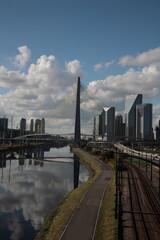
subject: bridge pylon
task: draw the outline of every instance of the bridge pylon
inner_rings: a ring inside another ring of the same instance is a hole
[[[75,125],[74,140],[75,144],[80,145],[81,139],[81,131],[80,116],[80,77],[78,77],[77,86],[77,91],[76,106],[76,110],[75,121]]]

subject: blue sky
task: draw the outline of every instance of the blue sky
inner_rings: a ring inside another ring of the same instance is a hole
[[[46,105],[48,107],[51,100],[56,101],[62,93],[65,88],[72,85],[76,80],[79,74],[87,86],[104,101],[106,99],[106,105],[115,105],[118,112],[124,112],[124,97],[128,94],[134,94],[138,91],[142,92],[147,100],[153,102],[156,106],[155,119],[160,118],[159,109],[159,99],[158,95],[159,91],[160,63],[160,33],[159,29],[160,17],[159,11],[160,7],[160,0],[155,0],[46,0],[0,0],[0,68],[0,104],[2,114],[11,114],[19,116],[23,114],[29,118],[37,111],[44,112]],[[47,84],[55,87],[57,93],[50,93],[51,89],[47,89]],[[10,101],[11,97],[15,101]],[[123,85],[124,89],[119,87]],[[10,106],[6,108],[6,104]],[[47,76],[45,80],[44,75]]]

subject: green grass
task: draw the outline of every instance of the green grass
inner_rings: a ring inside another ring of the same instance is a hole
[[[141,167],[145,167],[146,165],[146,161],[144,161],[140,159],[140,160],[136,158],[132,157],[128,157],[126,160],[129,162],[130,162],[137,165]]]
[[[98,164],[94,161],[83,151],[80,149],[76,148],[72,150],[75,153],[80,157],[80,161],[84,163],[87,167],[89,171],[90,175],[90,176],[87,182],[71,192],[68,195],[56,208],[54,208],[46,218],[43,225],[36,238],[34,239],[39,240],[49,240],[53,239],[55,240],[59,240],[60,237],[70,219],[78,205],[81,200],[91,184],[99,177],[102,171],[100,165]]]

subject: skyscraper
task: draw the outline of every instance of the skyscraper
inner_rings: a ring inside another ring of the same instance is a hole
[[[35,120],[35,132],[38,133],[45,133],[45,120],[43,117],[42,120],[38,119]]]
[[[20,135],[25,135],[26,131],[26,119],[25,118],[21,118],[20,123]]]
[[[136,108],[136,139],[140,139],[147,140],[152,139],[152,104],[148,103],[143,103],[145,104],[137,105]]]
[[[116,139],[123,139],[125,134],[124,135],[125,130],[124,127],[123,118],[121,114],[118,114],[115,118],[115,135]]]
[[[160,118],[158,121],[158,126],[155,127],[155,133],[156,137],[155,135],[156,140],[160,141]]]
[[[99,114],[95,116],[94,119],[94,130],[95,140],[99,140],[101,137],[101,132],[102,134],[101,127],[102,129],[101,124],[102,126],[101,121],[101,114]]]
[[[114,139],[115,123],[115,107],[104,107],[102,111],[102,115],[101,113],[102,119],[102,135],[103,139],[106,138],[108,140],[112,140]]]
[[[34,128],[33,130],[34,124],[34,119],[31,119],[30,122],[30,132],[33,132]]]
[[[130,95],[126,96],[125,105],[125,137],[127,141],[129,139],[132,140],[136,139],[136,105],[141,104],[142,104],[142,94],[137,94],[139,95]]]
[[[45,133],[45,120],[46,119],[42,118],[41,123],[41,133]]]
[[[3,117],[5,118],[0,118],[0,136],[4,138],[5,138],[8,128],[8,118],[7,118]]]
[[[35,133],[41,133],[41,120],[40,119],[36,119],[35,122]]]

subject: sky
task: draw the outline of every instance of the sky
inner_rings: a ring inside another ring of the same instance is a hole
[[[28,121],[32,118],[46,117],[49,113],[54,111],[54,104],[63,97],[66,92],[71,91],[72,86],[77,82],[77,79],[80,75],[82,81],[88,88],[92,95],[97,98],[107,106],[116,106],[116,113],[124,113],[124,105],[126,95],[142,93],[144,102],[149,102],[153,104],[153,125],[156,125],[160,115],[160,31],[159,29],[160,17],[159,11],[160,7],[160,0],[57,0],[0,0],[0,117],[6,116],[10,118],[13,116],[14,125],[17,126],[21,118],[25,117]],[[85,105],[89,112],[92,107],[89,100]]]

